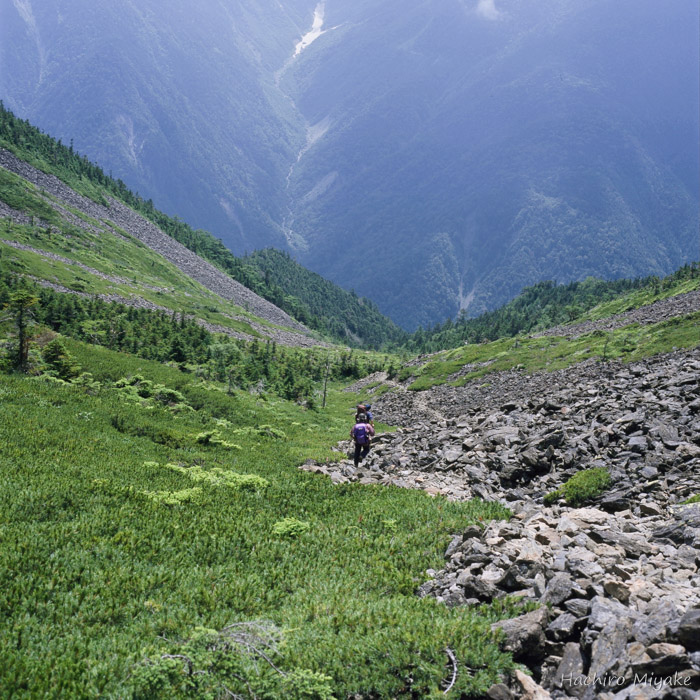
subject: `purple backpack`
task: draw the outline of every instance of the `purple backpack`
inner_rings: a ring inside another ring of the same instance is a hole
[[[353,432],[355,440],[359,445],[365,445],[369,443],[369,439],[368,432],[366,424],[359,423],[354,426]]]

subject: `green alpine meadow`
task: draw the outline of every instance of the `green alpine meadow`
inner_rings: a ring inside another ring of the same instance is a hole
[[[2,375],[1,458],[3,665],[1,686],[6,697],[220,697],[224,691],[267,697],[342,697],[353,692],[384,697],[437,692],[446,675],[447,647],[473,672],[460,678],[459,690],[479,694],[513,665],[490,634],[489,623],[513,612],[504,604],[471,611],[453,610],[413,595],[427,568],[438,566],[452,531],[509,513],[498,504],[452,503],[414,491],[368,486],[335,487],[327,478],[298,471],[301,461],[338,458],[329,447],[346,436],[349,411],[357,397],[332,386],[325,412],[312,411],[275,397],[258,397],[199,380],[176,369],[125,354],[68,341],[67,349],[82,373],[69,382],[50,376]],[[269,636],[250,644],[260,655],[225,639],[227,627],[260,624]],[[148,399],[137,393],[146,384],[171,392],[165,402],[156,388]],[[215,650],[204,642],[222,636]],[[192,657],[191,669],[177,655]]]
[[[139,208],[142,202],[60,145],[4,112],[5,144],[80,190],[83,198],[76,204],[7,168],[0,169],[4,218],[0,246],[0,304],[2,308],[0,458],[2,617],[2,694],[7,697],[211,697],[338,698],[353,694],[381,697],[440,694],[451,681],[453,657],[463,670],[453,685],[454,692],[478,696],[514,667],[511,655],[501,649],[489,624],[521,609],[517,601],[502,601],[473,610],[457,610],[414,595],[428,568],[439,566],[453,532],[510,514],[498,503],[453,502],[413,490],[361,485],[337,486],[324,476],[298,470],[301,463],[339,461],[334,445],[346,438],[360,394],[346,391],[347,384],[380,370],[398,370],[399,356],[387,346],[401,336],[384,335],[385,352],[356,350],[309,333],[310,348],[288,345],[282,328],[196,282],[115,222],[87,214],[92,201],[103,205],[115,194]],[[296,290],[310,301],[289,304],[308,322],[307,308],[320,308],[298,275]],[[202,249],[209,239],[188,229],[189,247]],[[181,231],[177,223],[157,214],[167,232]],[[339,291],[324,295],[345,305],[351,297]],[[272,269],[262,292],[275,296]],[[351,326],[335,325],[336,338],[345,338]],[[220,270],[232,268],[214,256]]]

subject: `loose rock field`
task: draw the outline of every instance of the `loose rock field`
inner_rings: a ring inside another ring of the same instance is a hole
[[[449,606],[476,605],[510,595],[539,606],[532,612],[499,625],[505,647],[532,672],[534,681],[518,677],[491,689],[489,698],[574,698],[603,700],[641,698],[697,698],[700,682],[700,504],[683,504],[700,491],[700,348],[663,355],[630,364],[589,362],[556,372],[528,375],[516,370],[489,375],[463,387],[442,386],[416,393],[396,384],[372,403],[376,419],[402,428],[379,436],[368,458],[356,469],[348,458],[332,464],[307,464],[303,468],[328,474],[335,483],[356,482],[415,488],[456,500],[475,498],[503,501],[514,513],[513,519],[455,533],[441,571],[429,571],[417,595],[433,596]],[[606,467],[613,485],[585,507],[574,508],[559,500],[545,507],[543,497],[585,468]],[[370,386],[387,377],[378,375],[363,383]],[[340,451],[350,451],[350,441],[337,446]]]

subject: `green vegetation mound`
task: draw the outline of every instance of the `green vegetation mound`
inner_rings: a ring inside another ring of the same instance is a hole
[[[544,498],[545,505],[550,505],[560,498],[564,498],[567,505],[577,507],[596,498],[607,490],[611,482],[611,478],[608,470],[602,467],[597,467],[580,471],[573,476],[559,488],[547,494]]]

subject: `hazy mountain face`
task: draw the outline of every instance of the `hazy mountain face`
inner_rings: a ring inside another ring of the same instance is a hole
[[[407,327],[434,322],[463,308],[473,313],[504,301],[525,285],[546,277],[566,281],[592,274],[608,277],[665,272],[698,256],[698,6],[695,0],[659,4],[650,0],[316,0],[237,2],[231,0],[108,2],[101,0],[0,0],[0,95],[9,107],[88,154],[168,211],[215,232],[237,252],[270,244],[292,247],[301,261],[328,277],[375,299],[381,308]]]
[[[65,142],[73,139],[76,147],[170,213],[176,213],[193,225],[212,229],[238,250],[285,243],[278,226],[286,200],[282,184],[299,149],[301,119],[287,98],[274,88],[274,71],[287,59],[314,4],[307,0],[287,1],[283,7],[275,0],[238,1],[144,0],[0,0],[0,95],[8,107]]]

